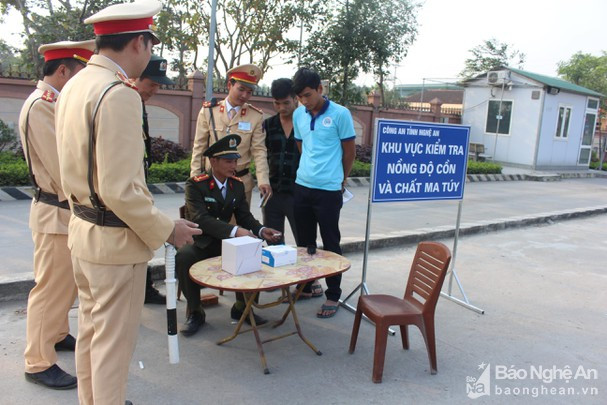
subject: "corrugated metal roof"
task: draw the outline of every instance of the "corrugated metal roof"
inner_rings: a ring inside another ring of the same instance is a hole
[[[514,68],[504,66],[502,67],[495,68],[495,70],[501,70],[505,69],[520,75],[536,81],[548,86],[556,87],[562,90],[580,94],[598,97],[605,97],[605,95],[590,89],[569,82],[558,78],[543,75]],[[465,80],[464,83],[466,83],[479,78],[486,77],[488,73],[484,73],[472,79]]]
[[[522,70],[514,68],[506,67],[506,68],[513,72],[537,81],[552,87],[556,87],[567,91],[583,94],[599,97],[606,97],[602,94],[597,92],[561,79],[547,76]]]

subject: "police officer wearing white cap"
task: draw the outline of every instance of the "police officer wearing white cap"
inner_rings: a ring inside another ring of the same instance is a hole
[[[210,167],[208,160],[204,157],[203,152],[211,145],[229,134],[238,134],[242,140],[237,150],[241,156],[237,164],[236,175],[243,180],[247,201],[250,207],[253,185],[253,179],[249,171],[251,159],[255,161],[257,183],[261,194],[267,198],[271,197],[272,191],[270,186],[265,135],[262,127],[263,119],[263,111],[255,107],[248,102],[262,75],[261,69],[252,63],[235,67],[227,71],[228,96],[223,100],[217,102],[213,99],[204,103],[197,119],[195,139],[193,144],[190,177],[197,175]]]
[[[159,42],[154,33],[153,16],[161,10],[161,3],[152,0],[110,6],[87,19],[85,23],[94,25],[98,55],[94,55],[87,66],[65,88],[58,100],[56,124],[63,191],[68,197],[72,211],[69,227],[69,243],[79,299],[79,327],[76,351],[76,364],[78,380],[78,395],[80,404],[124,404],[129,366],[136,342],[144,296],[147,261],[153,257],[153,252],[166,241],[179,247],[192,241],[192,235],[201,233],[196,224],[183,220],[173,221],[155,207],[144,178],[144,146],[141,123],[142,111],[140,97],[128,77],[140,77],[151,56],[152,45]]]
[[[69,79],[83,69],[95,48],[94,40],[80,42],[64,41],[40,46],[39,53],[44,56],[43,79],[38,82],[36,88],[23,105],[20,116],[19,124],[21,139],[29,169],[30,178],[35,194],[31,205],[29,222],[34,243],[34,275],[36,283],[28,297],[25,360],[25,377],[27,381],[55,389],[66,389],[75,388],[77,384],[76,378],[62,370],[57,364],[57,350],[75,351],[75,338],[69,334],[68,313],[74,302],[77,293],[67,241],[68,225],[70,215],[69,206],[61,187],[61,183],[55,135],[55,102],[60,92]]]

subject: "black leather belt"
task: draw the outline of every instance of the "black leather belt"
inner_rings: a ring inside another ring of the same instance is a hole
[[[242,177],[250,173],[248,168],[237,172],[235,174],[236,177]]]
[[[64,209],[69,209],[69,205],[67,200],[61,201],[61,203],[58,199],[58,195],[43,191],[41,189],[37,189],[35,193],[35,200],[46,204],[58,207]]]
[[[102,226],[113,227],[128,228],[128,225],[119,218],[111,211],[103,210],[99,210],[74,203],[73,206],[73,211],[74,215],[88,222],[98,225]]]

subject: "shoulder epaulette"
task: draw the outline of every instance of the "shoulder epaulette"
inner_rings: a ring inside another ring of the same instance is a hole
[[[52,103],[56,101],[56,96],[54,92],[50,90],[45,90],[41,97],[42,100]]]
[[[133,90],[138,90],[133,81],[128,78],[121,72],[117,71],[116,73],[116,77],[124,84],[129,87],[135,89]]]
[[[196,182],[200,182],[206,180],[210,177],[208,174],[204,173],[193,177],[192,180]]]
[[[261,109],[250,104],[248,106],[252,109],[263,115],[263,111]]]
[[[235,176],[231,176],[231,178],[240,182],[242,182],[241,178]]]
[[[202,106],[205,108],[210,108],[212,105],[211,101],[204,101]]]

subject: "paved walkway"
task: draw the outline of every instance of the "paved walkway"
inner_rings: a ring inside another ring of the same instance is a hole
[[[607,178],[577,178],[549,182],[527,181],[510,181],[472,182],[466,184],[462,210],[461,227],[464,234],[551,221],[574,216],[607,212]],[[455,227],[459,201],[426,201],[424,202],[384,203],[372,205],[371,230],[372,247],[400,246],[426,238],[450,237]],[[23,294],[31,286],[33,245],[28,225],[29,201],[2,201],[0,205],[0,253],[3,259],[0,263],[0,300],[5,299],[12,294]],[[342,211],[340,223],[344,252],[363,251],[368,201],[368,187],[352,187],[355,198],[345,205]],[[172,217],[178,218],[178,207],[183,204],[183,194],[155,195],[157,207]],[[257,193],[254,193],[253,212],[256,217],[261,219]],[[286,231],[287,243],[294,243],[291,231]],[[163,248],[156,252],[157,259],[163,257]]]
[[[399,335],[388,339],[383,384],[371,383],[374,331],[372,325],[362,322],[356,353],[347,354],[353,315],[342,309],[330,320],[321,320],[313,316],[322,299],[297,303],[297,309],[304,333],[324,354],[318,357],[295,336],[269,343],[265,347],[270,375],[262,373],[253,337],[248,333],[223,346],[214,343],[230,333],[233,327],[228,319],[233,293],[221,297],[219,306],[207,309],[207,323],[195,337],[179,339],[181,362],[176,365],[168,364],[165,309],[160,306],[145,306],[136,350],[131,365],[127,395],[135,405],[206,404],[230,405],[243,403],[308,405],[409,404],[607,404],[606,293],[607,274],[601,260],[605,258],[607,215],[463,237],[460,241],[456,262],[457,272],[472,302],[486,311],[482,316],[444,299],[439,300],[436,314],[438,375],[430,375],[424,342],[416,328],[410,328],[410,351],[402,351]],[[0,391],[3,404],[73,405],[77,403],[76,391],[52,391],[26,382],[22,374],[25,328],[25,300],[0,303]],[[373,250],[369,259],[368,284],[371,292],[402,295],[414,247]],[[605,197],[605,182],[559,182],[560,194],[540,188],[536,194],[546,194],[542,212],[568,206],[566,195],[576,195],[584,205]],[[480,205],[492,205],[497,213],[518,202],[533,189],[520,184],[517,193],[508,197],[473,205],[481,196],[470,186],[464,215],[471,215]],[[467,384],[480,378],[483,366],[490,368],[488,383],[491,395],[472,400],[467,396]],[[353,268],[344,274],[343,289],[347,293],[360,281],[362,254],[349,253]],[[71,373],[75,372],[73,353],[60,352],[59,364]],[[274,336],[292,330],[286,325],[274,331],[268,327],[261,331],[263,337]],[[406,222],[428,220],[409,213],[406,203],[402,208]],[[77,333],[77,313],[74,309],[69,316],[72,332]],[[279,318],[278,309],[263,311],[269,319]],[[186,308],[182,301],[177,310],[180,325]],[[518,375],[526,378],[503,379],[504,371]],[[576,378],[565,379],[567,369],[578,374]],[[488,195],[495,195],[495,190],[483,188]],[[542,374],[530,377],[533,370]],[[263,293],[262,301],[272,295]],[[433,211],[423,212],[433,218]],[[451,238],[443,241],[451,246]]]

